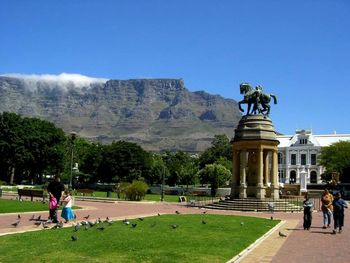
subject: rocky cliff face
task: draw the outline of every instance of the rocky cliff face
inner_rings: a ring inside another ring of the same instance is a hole
[[[215,134],[226,134],[230,139],[241,116],[236,102],[216,95],[211,95],[202,91],[196,92],[191,92],[186,89],[181,79],[146,79],[124,80],[94,81],[80,85],[69,81],[64,83],[56,81],[26,79],[17,77],[0,77],[0,112],[8,111],[27,116],[37,117],[51,121],[68,132],[75,131],[80,136],[90,138],[105,143],[109,143],[114,140],[125,140],[138,143],[147,150],[155,151],[166,150],[179,150],[197,152],[203,151],[210,143]]]

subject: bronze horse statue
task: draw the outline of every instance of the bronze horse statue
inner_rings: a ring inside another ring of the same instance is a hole
[[[271,94],[267,94],[262,91],[262,87],[260,85],[256,86],[255,90],[247,83],[241,83],[240,86],[240,93],[245,95],[242,101],[239,101],[238,105],[241,112],[245,112],[244,111],[241,106],[242,104],[246,104],[248,105],[247,110],[247,114],[245,115],[256,114],[260,114],[269,115],[270,111],[270,102],[272,97],[274,101],[274,104],[277,104],[277,98],[275,95]],[[252,112],[251,110],[251,106],[253,105]]]

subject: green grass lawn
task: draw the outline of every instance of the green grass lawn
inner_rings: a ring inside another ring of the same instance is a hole
[[[16,200],[0,199],[0,213],[15,213],[37,211],[48,211],[48,203],[44,203],[41,201],[22,201]],[[81,207],[73,206],[73,209],[78,209]]]
[[[82,228],[76,232],[71,228],[38,231],[4,236],[0,237],[0,262],[58,262],[62,261],[67,262],[180,262],[197,262],[204,263],[225,262],[237,254],[278,223],[278,221],[259,218],[222,215],[165,215],[146,218],[142,221],[136,219],[130,221],[131,225],[126,225],[120,221],[114,223],[110,226],[105,223],[105,230],[100,230],[95,226],[86,230]],[[70,240],[72,235],[76,235],[79,240],[75,241]],[[175,224],[179,226],[174,229],[170,226]],[[134,229],[131,223],[138,223]],[[202,220],[206,220],[206,224],[202,224]]]
[[[160,201],[160,197],[161,198],[160,194],[146,194],[145,198],[142,200],[147,201]],[[169,202],[178,202],[179,200],[177,195],[164,195],[164,201]],[[94,191],[92,197],[101,197],[106,198],[107,196],[107,192],[98,191]],[[115,192],[111,192],[110,195],[111,198],[117,199],[117,195]],[[89,197],[92,195],[88,194],[85,196]],[[82,196],[80,195],[75,195],[78,196]],[[119,200],[123,200],[125,199],[121,199]]]

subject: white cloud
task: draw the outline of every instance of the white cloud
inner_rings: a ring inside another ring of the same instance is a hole
[[[41,75],[37,74],[26,74],[11,73],[7,74],[0,75],[1,76],[12,77],[22,79],[27,86],[31,90],[36,90],[38,82],[46,82],[54,84],[66,90],[70,87],[79,88],[85,87],[89,87],[91,83],[105,83],[109,79],[99,78],[93,78],[79,74],[62,73],[58,75],[44,74]]]

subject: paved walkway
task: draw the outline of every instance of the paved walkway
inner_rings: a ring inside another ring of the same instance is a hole
[[[345,224],[345,228],[342,234],[331,235],[332,229],[322,229],[322,213],[319,212],[313,213],[313,223],[310,231],[304,231],[302,227],[302,219],[303,215],[300,213],[277,213],[273,214],[274,218],[286,221],[269,236],[254,247],[239,260],[239,262],[328,262],[350,262],[350,247],[347,243],[350,239],[350,212],[346,209]],[[128,202],[105,203],[101,202],[81,201],[77,201],[76,205],[80,206],[84,209],[75,210],[78,220],[83,220],[83,217],[90,215],[89,219],[93,220],[98,218],[105,219],[107,216],[115,220],[119,220],[127,218],[131,219],[142,216],[148,216],[160,214],[174,214],[176,210],[182,213],[203,213],[201,209],[187,207],[184,205],[173,203],[152,203],[146,202],[142,203]],[[32,212],[28,213],[21,213],[21,222],[16,228],[11,225],[17,220],[17,213],[9,214],[0,214],[0,235],[28,231],[34,231],[40,229],[29,220],[34,214],[36,218],[40,214],[45,220],[48,216],[48,212]],[[208,210],[208,213],[217,214],[231,214],[264,217],[270,218],[271,213],[254,213],[230,211]],[[279,230],[288,236],[285,238],[278,235]]]

